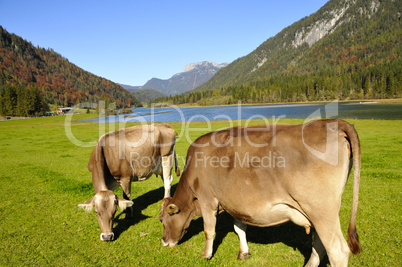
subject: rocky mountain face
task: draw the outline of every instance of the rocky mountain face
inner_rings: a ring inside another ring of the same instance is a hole
[[[311,24],[298,30],[294,34],[294,39],[292,42],[292,46],[296,48],[306,43],[311,47],[314,44],[328,34],[334,31],[338,27],[337,23],[343,16],[350,6],[350,3],[346,2],[345,1],[345,5],[333,10],[326,12],[329,16],[326,18],[320,19],[314,23]]]
[[[195,88],[201,85],[210,79],[220,69],[226,67],[229,63],[218,64],[214,62],[204,61],[205,62],[194,63],[186,65],[183,69],[183,72],[173,75],[170,79],[162,80],[164,79],[153,78],[140,88],[144,89],[153,89],[168,95],[174,95],[186,92]]]

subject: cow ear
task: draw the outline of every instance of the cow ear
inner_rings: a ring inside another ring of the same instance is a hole
[[[166,212],[170,215],[176,214],[180,212],[180,209],[174,204],[169,204],[166,209]]]
[[[172,198],[170,197],[165,197],[167,198],[163,198],[161,203],[161,207],[165,206],[165,204],[169,202]]]
[[[89,200],[83,203],[84,204],[79,204],[78,207],[84,209],[86,213],[87,212],[90,212],[94,207],[94,202],[95,204],[94,200],[95,196],[93,197]]]
[[[123,211],[127,208],[133,206],[133,201],[126,200],[119,197],[117,197],[118,202],[118,206],[121,211]]]

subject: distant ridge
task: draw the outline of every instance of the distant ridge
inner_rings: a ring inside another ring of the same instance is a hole
[[[157,91],[153,89],[138,89],[136,90],[129,90],[134,96],[142,102],[142,103],[147,104],[152,101],[158,98],[167,97],[167,95],[161,92]]]
[[[123,84],[117,83],[125,89],[131,91],[138,90],[142,88],[142,86],[134,86]]]
[[[205,61],[203,62],[194,63],[186,65],[183,69],[183,72],[173,75],[171,78],[166,80],[155,78],[150,79],[147,83],[142,86],[142,89],[153,89],[163,93],[167,95],[174,95],[186,92],[195,88],[201,85],[210,79],[220,69],[225,67],[229,64],[227,63],[218,64],[214,62]]]
[[[158,98],[167,97],[167,95],[163,93],[153,89],[142,89],[142,86],[134,86],[122,84],[118,84],[120,85],[125,89],[132,93],[141,103],[147,104],[152,101]]]

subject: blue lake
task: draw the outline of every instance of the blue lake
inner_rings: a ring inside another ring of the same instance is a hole
[[[402,104],[381,104],[374,102],[333,102],[331,103],[293,104],[250,105],[223,106],[209,107],[181,107],[153,108],[135,108],[131,114],[103,117],[91,120],[100,123],[125,122],[174,122],[197,121],[208,121],[227,120],[271,118],[303,118],[301,119],[326,117],[337,118],[366,119],[402,120]]]

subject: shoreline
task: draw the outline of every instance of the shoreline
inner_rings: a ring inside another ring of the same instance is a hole
[[[402,98],[398,98],[396,99],[375,99],[353,100],[337,100],[341,103],[345,103],[352,102],[350,103],[373,104],[402,104]],[[334,101],[334,100],[330,101],[318,101],[296,102],[288,102],[266,103],[239,103],[243,106],[264,105],[290,105],[299,104],[303,105],[308,104],[321,104],[330,103]],[[179,105],[171,105],[169,106],[151,107],[156,109],[167,108],[174,106],[179,108],[183,107],[184,108],[188,108],[195,107],[193,108],[206,107],[227,107],[238,106],[238,104],[222,105],[216,105],[204,106],[196,104],[190,104],[192,105],[184,104]],[[30,119],[38,118],[40,117],[22,117],[4,116],[0,116],[0,122]],[[53,117],[51,116],[41,116],[45,118],[48,117]],[[152,108],[147,106],[143,106],[146,108]],[[65,115],[58,115],[55,117],[63,116]],[[132,108],[133,111],[137,108]],[[84,114],[83,112],[78,114]]]
[[[337,101],[341,103],[350,102],[368,102],[374,104],[374,103],[383,104],[397,104],[402,103],[402,98],[397,98],[393,99],[373,99],[343,100],[339,100]],[[318,101],[292,102],[279,102],[267,103],[263,102],[259,103],[242,103],[240,104],[244,106],[253,105],[274,105],[295,104],[312,104],[329,103],[335,101],[336,99],[332,100]],[[211,107],[232,106],[236,106],[239,104],[217,105],[210,105],[188,104],[181,104],[177,105],[169,104],[171,108],[171,106],[182,107]],[[152,108],[164,108],[169,107],[169,106],[156,106]],[[149,103],[148,105],[144,105],[143,107],[147,107],[150,108]]]

